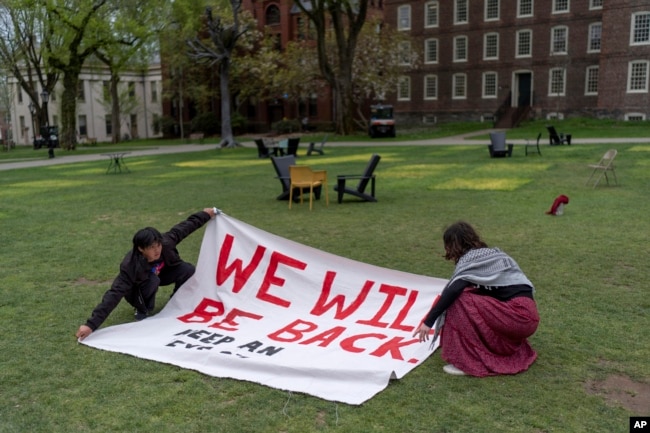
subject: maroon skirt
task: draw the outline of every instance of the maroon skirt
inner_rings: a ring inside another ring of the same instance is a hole
[[[478,295],[474,289],[467,288],[446,311],[446,316],[441,335],[442,358],[469,375],[481,377],[496,375],[515,374],[527,370],[537,357],[537,353],[533,350],[527,340],[536,330],[540,320],[535,301],[527,297],[517,297],[505,302],[486,295]]]

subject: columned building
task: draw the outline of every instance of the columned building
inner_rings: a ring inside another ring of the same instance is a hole
[[[120,75],[120,94],[129,102],[122,104],[120,131],[123,139],[152,138],[163,136],[158,126],[162,113],[162,80],[160,63],[150,64],[147,70],[142,72],[126,71]],[[76,128],[78,136],[78,141],[93,140],[100,142],[110,142],[115,129],[111,119],[110,76],[108,69],[98,66],[84,68],[80,76],[77,100]],[[32,145],[35,136],[39,135],[38,119],[30,112],[30,99],[13,77],[7,81],[12,88],[11,127],[13,139],[16,145]],[[47,108],[50,125],[60,126],[60,108],[61,82],[59,82],[49,99]],[[42,89],[38,89],[38,94],[41,95]],[[39,99],[38,104],[43,104]]]

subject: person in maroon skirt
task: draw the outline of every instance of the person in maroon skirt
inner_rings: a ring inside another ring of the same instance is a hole
[[[534,296],[534,287],[513,259],[497,248],[489,248],[473,227],[465,221],[459,221],[448,227],[443,236],[446,259],[454,261],[456,268],[448,283],[420,326],[413,335],[423,342],[429,340],[430,330],[434,329],[432,345],[440,336],[441,356],[448,364],[442,369],[449,374],[483,377],[496,375],[516,374],[527,370],[538,357],[527,340],[536,330],[540,320]]]

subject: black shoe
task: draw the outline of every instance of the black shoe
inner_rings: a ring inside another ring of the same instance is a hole
[[[140,321],[146,319],[148,316],[147,312],[144,312],[136,309],[135,312],[135,319],[136,321]]]

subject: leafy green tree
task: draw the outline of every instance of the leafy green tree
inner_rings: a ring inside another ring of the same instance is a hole
[[[39,125],[45,125],[46,121],[39,89],[47,90],[51,94],[59,78],[59,73],[44,63],[44,59],[47,54],[46,45],[41,42],[47,37],[52,37],[42,9],[29,4],[24,0],[0,0],[0,66],[15,78],[28,97],[35,109]]]
[[[36,7],[43,7],[46,12],[46,19],[48,32],[43,41],[46,47],[46,63],[63,74],[63,92],[61,98],[61,122],[60,141],[63,148],[74,149],[76,145],[76,105],[79,77],[84,64],[87,59],[103,50],[111,51],[109,47],[120,46],[134,47],[139,39],[138,32],[142,29],[139,22],[151,23],[145,17],[161,13],[160,4],[152,1],[131,2],[127,0],[70,0],[63,2],[56,0],[36,0]]]
[[[145,72],[155,55],[159,52],[157,39],[165,27],[166,20],[159,18],[169,16],[167,2],[160,3],[151,1],[125,2],[117,9],[112,20],[112,32],[121,43],[109,44],[97,48],[95,55],[110,71],[110,109],[113,128],[112,142],[117,144],[121,139],[121,112],[131,113],[137,106],[137,101],[126,91],[118,89],[121,74],[126,70]]]
[[[313,44],[307,41],[294,41],[288,43],[281,57],[281,67],[273,77],[274,85],[280,93],[286,95],[287,99],[296,103],[307,100],[314,94],[319,94],[327,88],[326,82],[323,78],[320,72],[317,52]]]
[[[378,18],[367,21],[359,36],[357,51],[353,64],[353,100],[357,109],[356,124],[364,130],[368,125],[364,115],[364,104],[370,100],[383,101],[389,93],[395,92],[399,78],[408,70],[419,68],[419,58],[416,52],[411,49],[411,40],[410,36],[384,24]]]
[[[354,100],[353,79],[353,63],[356,53],[358,39],[365,22],[368,6],[368,0],[311,0],[311,2],[296,2],[295,4],[314,24],[319,65],[323,77],[333,89],[334,95],[336,128],[338,133],[346,135],[352,132],[354,124],[353,115]],[[335,42],[334,50],[330,50],[327,41],[327,36],[331,30]]]

